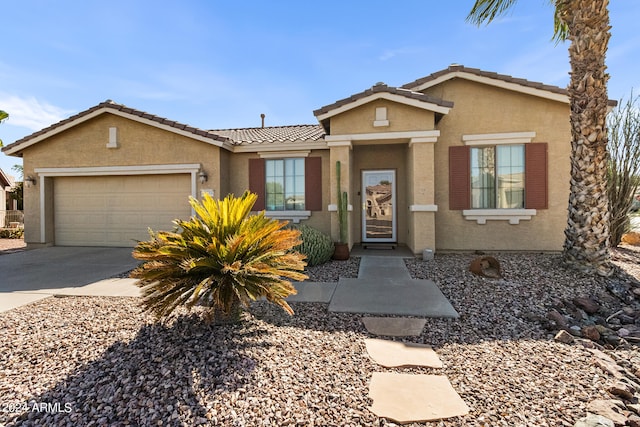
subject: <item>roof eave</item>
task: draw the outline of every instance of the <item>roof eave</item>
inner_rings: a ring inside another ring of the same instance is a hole
[[[128,112],[126,107],[123,111],[115,107],[122,107],[115,103],[113,108],[108,104],[103,103],[98,106],[80,113],[75,116],[50,126],[44,129],[19,140],[1,149],[5,154],[13,156],[20,157],[23,150],[31,146],[80,124],[106,113],[119,116],[155,127],[193,139],[227,149],[231,147],[227,139],[186,125],[180,125],[182,128],[169,125],[162,122],[177,123],[164,119],[156,118],[156,116],[145,114],[139,115]]]
[[[379,99],[384,99],[438,113],[444,114],[448,114],[454,103],[449,102],[445,102],[438,104],[417,99],[407,97],[392,93],[384,92],[375,92],[367,96],[355,100],[325,111],[321,109],[314,111],[314,115],[321,124],[326,120],[334,116],[366,104]]]
[[[476,74],[462,70],[458,70],[445,73],[427,81],[415,85],[411,83],[402,87],[414,91],[421,91],[440,84],[451,79],[458,78],[481,83],[513,91],[527,94],[564,103],[569,103],[569,99],[568,94],[529,86],[521,85],[517,83],[506,81]]]

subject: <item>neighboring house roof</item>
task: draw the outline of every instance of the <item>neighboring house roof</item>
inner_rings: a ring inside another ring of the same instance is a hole
[[[8,155],[15,155],[20,156],[20,151],[27,147],[68,129],[80,123],[105,113],[110,113],[129,118],[152,126],[161,128],[219,146],[229,142],[227,138],[218,135],[210,131],[207,131],[138,110],[108,100],[97,105],[50,126],[14,142],[1,149]]]
[[[568,90],[560,87],[528,80],[494,72],[488,72],[475,68],[471,68],[456,64],[453,64],[446,69],[431,74],[404,85],[401,88],[414,91],[420,91],[439,84],[450,79],[459,78],[475,81],[516,91],[568,103],[569,101],[569,95]],[[617,105],[617,101],[613,100],[609,100],[608,105],[613,106]]]
[[[324,123],[328,118],[365,104],[377,99],[385,99],[405,104],[414,106],[446,115],[453,106],[452,102],[443,100],[429,95],[407,89],[388,86],[383,83],[377,83],[376,85],[364,91],[340,100],[316,110],[313,112],[320,122]]]
[[[279,142],[283,143],[301,141],[321,141],[325,135],[323,128],[319,125],[294,125],[290,126],[279,126],[269,127],[213,130],[210,131],[231,141],[234,145],[245,144],[259,144]]]
[[[14,185],[14,183],[12,179],[7,175],[5,173],[1,168],[0,171],[0,190],[2,190],[6,187],[10,187]]]

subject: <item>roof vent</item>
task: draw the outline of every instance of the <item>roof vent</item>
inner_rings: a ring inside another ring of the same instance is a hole
[[[264,128],[265,126],[265,118],[267,116],[263,113],[260,114],[261,120],[261,127]]]

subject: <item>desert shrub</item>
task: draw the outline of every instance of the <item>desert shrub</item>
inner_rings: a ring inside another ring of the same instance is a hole
[[[303,254],[307,257],[307,262],[309,266],[313,266],[325,263],[330,260],[334,252],[334,244],[329,236],[310,226],[304,224],[297,228],[300,230],[300,238],[303,242],[294,248],[296,250]]]
[[[189,309],[196,305],[204,307],[210,318],[218,323],[234,322],[240,319],[241,306],[248,306],[250,302],[263,297],[292,314],[293,312],[284,299],[297,291],[286,278],[299,281],[308,278],[303,272],[305,264],[303,255],[291,249],[300,243],[298,230],[284,229],[285,223],[266,217],[264,213],[249,215],[257,197],[254,193],[245,192],[239,199],[230,194],[223,200],[215,200],[205,193],[202,203],[191,197],[190,202],[196,215],[188,221],[175,220],[176,232],[150,232],[151,240],[137,243],[132,256],[144,262],[130,274],[142,289],[144,308],[159,317],[168,316],[180,305]]]
[[[9,229],[0,229],[0,238],[15,239],[19,239],[23,237],[24,233],[24,229],[20,228],[11,228]]]

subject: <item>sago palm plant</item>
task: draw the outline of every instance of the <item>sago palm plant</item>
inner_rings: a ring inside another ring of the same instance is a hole
[[[133,252],[133,257],[144,262],[130,274],[142,289],[144,308],[160,317],[169,316],[179,305],[190,309],[196,305],[206,307],[210,318],[218,322],[228,322],[239,321],[241,306],[247,306],[250,302],[262,297],[281,307],[290,314],[294,313],[284,298],[297,292],[288,279],[303,280],[308,277],[302,273],[305,266],[304,255],[291,249],[300,243],[298,230],[284,228],[286,224],[265,216],[264,212],[254,215],[249,215],[257,197],[254,193],[245,192],[241,197],[228,196],[223,200],[215,200],[205,193],[202,203],[191,197],[190,202],[195,214],[189,221],[174,220],[178,232],[150,231],[151,240],[138,243]]]

